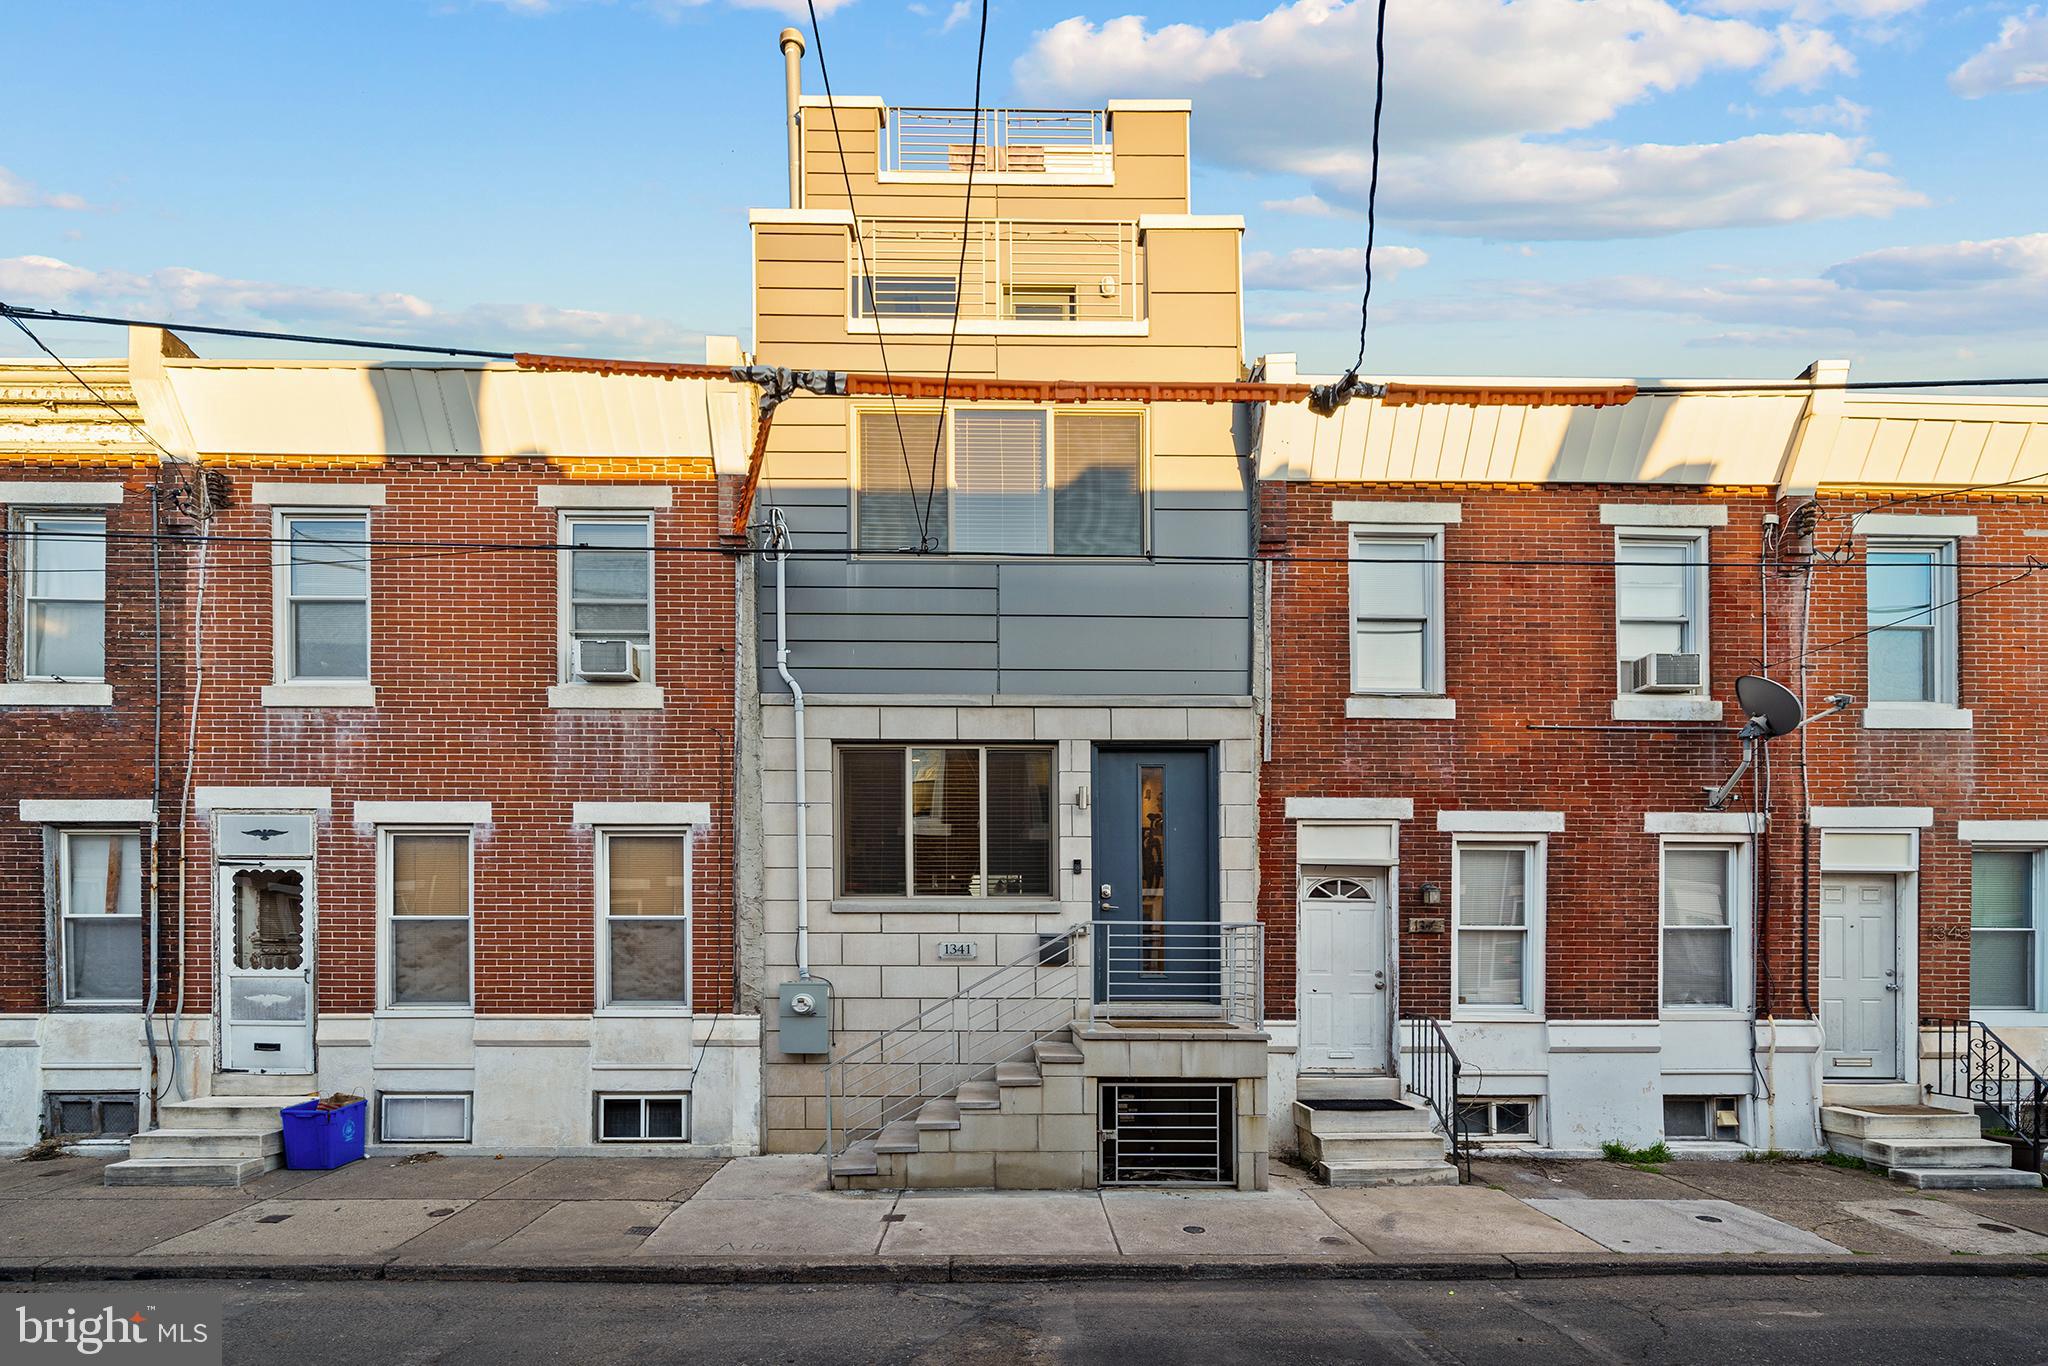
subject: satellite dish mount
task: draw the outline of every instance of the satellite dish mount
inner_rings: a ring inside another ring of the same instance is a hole
[[[1716,812],[1724,806],[1743,777],[1754,767],[1758,743],[1793,733],[1812,721],[1841,712],[1855,700],[1847,695],[1829,696],[1830,709],[1808,718],[1799,698],[1786,687],[1760,675],[1746,675],[1737,679],[1735,687],[1738,703],[1747,717],[1737,736],[1743,743],[1743,756],[1737,768],[1721,785],[1706,790],[1706,808]]]

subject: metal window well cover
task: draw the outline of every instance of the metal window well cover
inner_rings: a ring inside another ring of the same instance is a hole
[[[1102,1083],[1100,1115],[1102,1126],[1100,1179],[1102,1185],[1229,1185],[1235,1181],[1235,1083],[1227,1081],[1109,1081]]]

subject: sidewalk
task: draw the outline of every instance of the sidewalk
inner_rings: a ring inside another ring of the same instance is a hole
[[[0,1280],[172,1277],[674,1281],[934,1281],[1166,1275],[1482,1279],[1686,1272],[2048,1274],[2048,1192],[1914,1192],[1870,1174],[1803,1162],[1673,1162],[1654,1172],[1596,1162],[1479,1161],[1464,1187],[1327,1190],[1280,1166],[1268,1192],[947,1192],[843,1194],[826,1189],[820,1158],[768,1157],[735,1160],[445,1157],[376,1158],[329,1173],[273,1172],[242,1189],[102,1187],[96,1159],[0,1163]]]

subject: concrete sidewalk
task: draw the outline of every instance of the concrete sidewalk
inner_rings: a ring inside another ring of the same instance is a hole
[[[327,1173],[273,1172],[239,1190],[101,1186],[99,1161],[77,1158],[0,1164],[0,1278],[223,1277],[671,1281],[964,1280],[1203,1275],[1495,1278],[1689,1271],[2048,1274],[2048,1192],[1920,1194],[1862,1172],[1803,1162],[1674,1162],[1654,1172],[1596,1162],[1479,1161],[1464,1187],[1325,1189],[1282,1167],[1268,1192],[1189,1191],[832,1193],[817,1157],[766,1157],[741,1160],[445,1157],[376,1158]]]

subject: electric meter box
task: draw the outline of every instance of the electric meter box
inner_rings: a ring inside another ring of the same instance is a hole
[[[781,984],[779,1019],[781,1052],[788,1055],[827,1054],[830,1050],[830,987],[823,979],[814,978]]]

